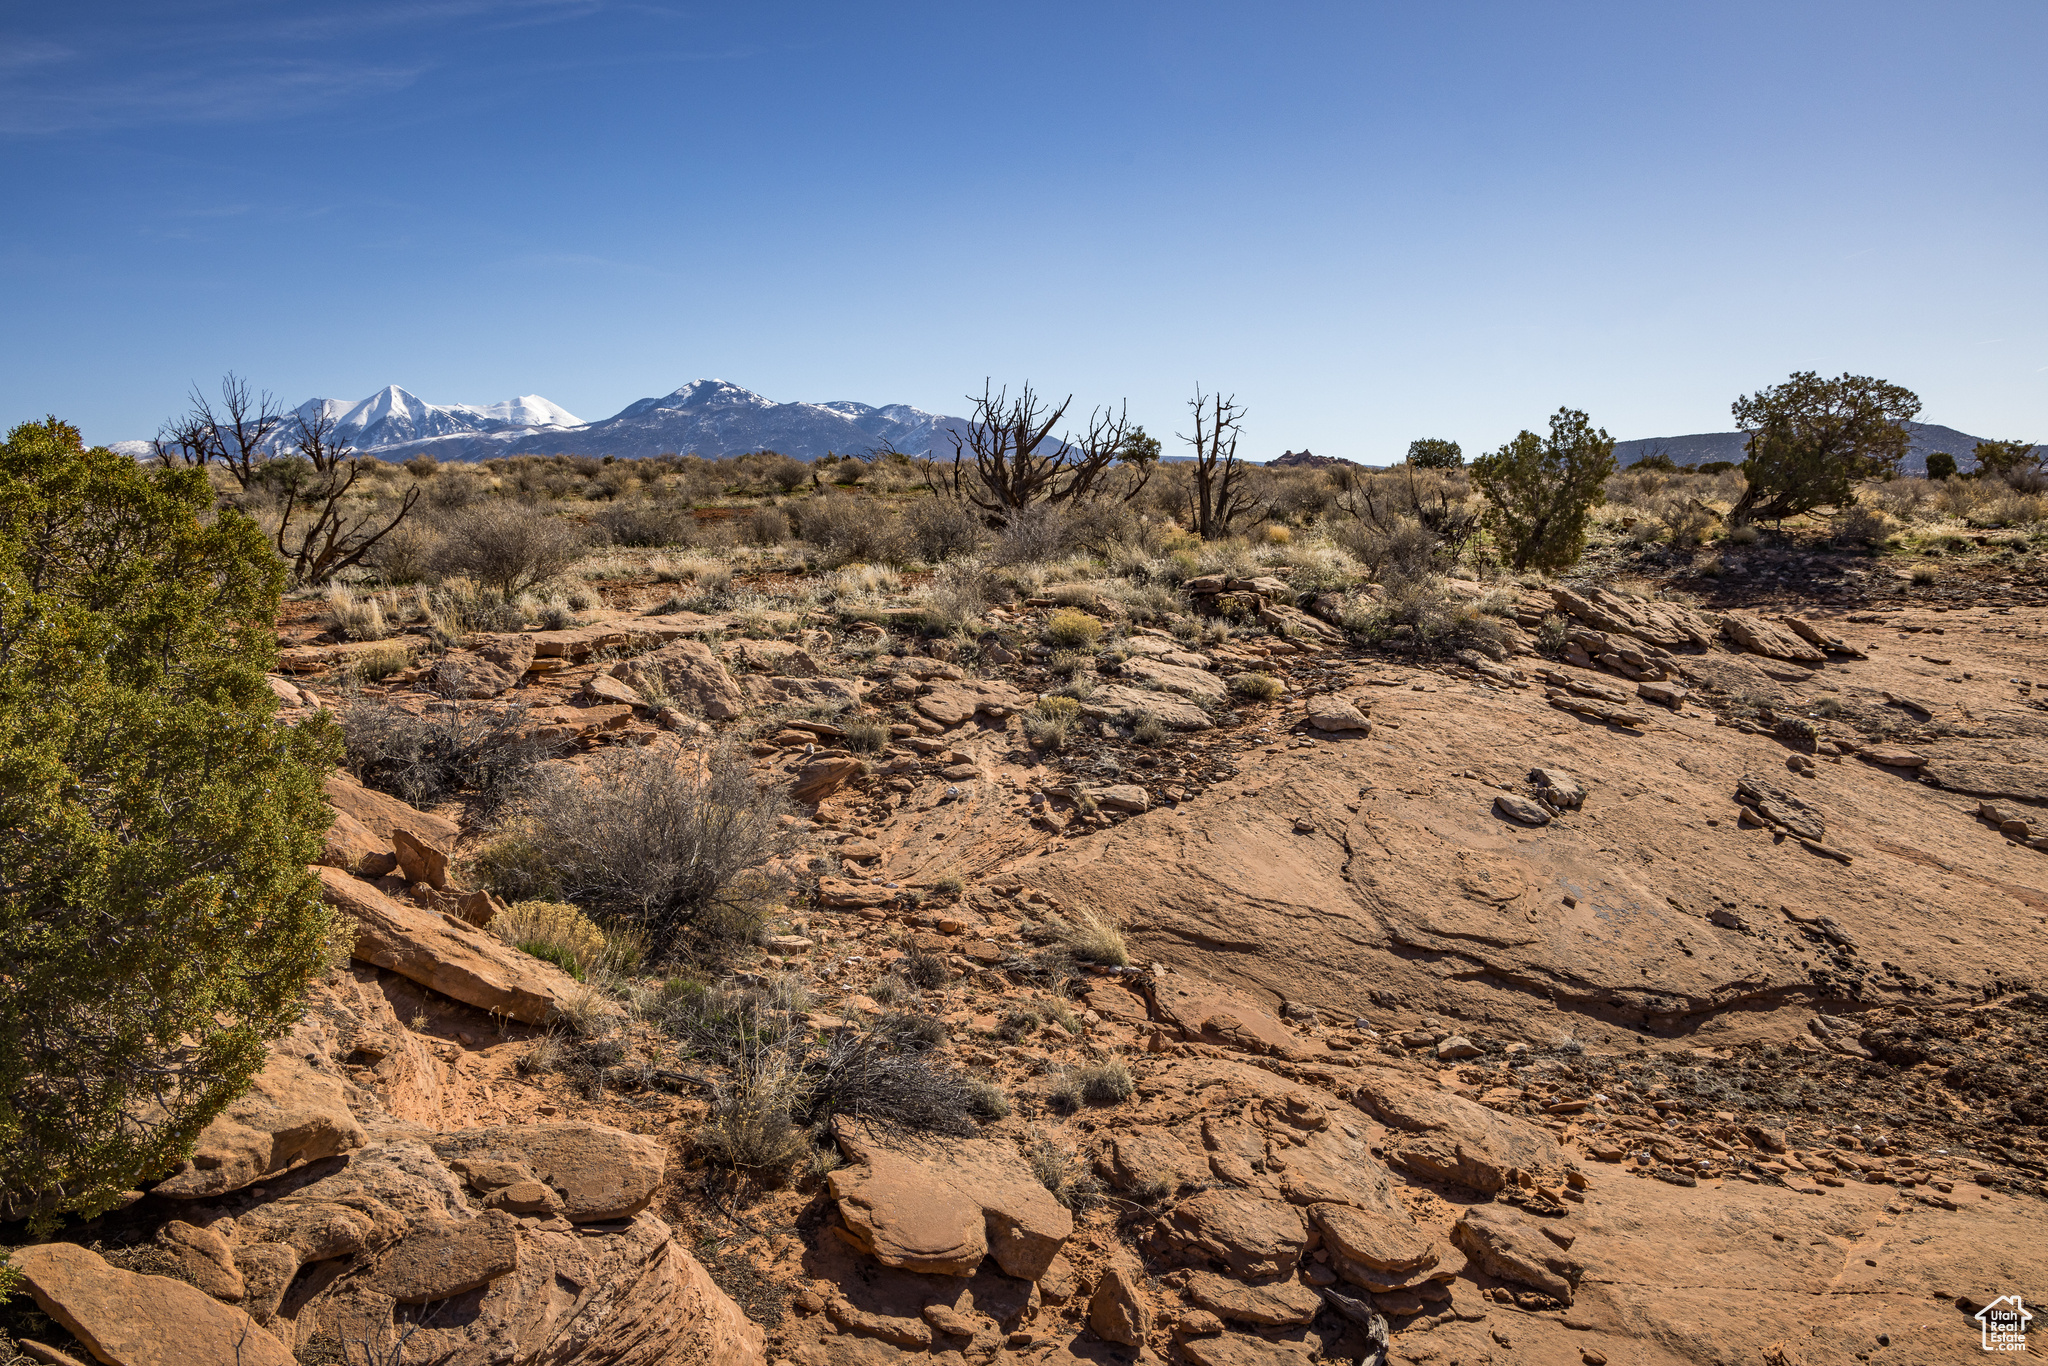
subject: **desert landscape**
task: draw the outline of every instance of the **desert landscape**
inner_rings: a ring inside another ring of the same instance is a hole
[[[48,1362],[628,1362],[872,1366],[907,1358],[956,1363],[1804,1363],[1961,1361],[1979,1350],[1982,1312],[2048,1267],[2044,941],[2048,918],[2048,509],[2031,452],[1999,473],[1859,479],[1844,503],[1745,521],[1743,470],[1599,465],[1578,544],[1518,571],[1497,464],[1176,464],[1126,437],[1077,494],[1087,447],[1068,446],[1032,499],[990,508],[991,466],[878,452],[865,459],[513,457],[469,465],[344,459],[333,510],[347,567],[285,588],[263,640],[262,726],[332,738],[308,880],[331,923],[293,1020],[171,1168],[128,1187],[15,1189],[5,1332],[16,1358]],[[293,557],[306,487],[172,454],[167,470]],[[53,427],[17,430],[10,451],[128,470]],[[1236,510],[1196,531],[1216,479]]]

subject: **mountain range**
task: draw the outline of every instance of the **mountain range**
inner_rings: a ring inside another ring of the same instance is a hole
[[[698,379],[667,394],[637,400],[610,417],[589,423],[537,394],[488,405],[431,404],[393,384],[362,400],[310,399],[294,411],[306,419],[324,411],[334,422],[335,435],[362,453],[392,462],[427,454],[444,461],[475,461],[518,454],[646,457],[671,453],[720,457],[770,450],[805,460],[870,451],[883,445],[911,454],[950,454],[949,432],[964,430],[965,420],[927,412],[905,404],[874,406],[854,401],[778,402],[721,379]],[[1729,431],[1627,440],[1615,445],[1617,463],[1624,466],[1661,453],[1682,465],[1742,460],[1746,433]],[[1967,471],[1978,438],[1946,426],[1908,422],[1911,441],[1904,472],[1923,475],[1927,454],[1945,450]],[[1318,466],[1351,461],[1290,451],[1270,462],[1278,466]],[[149,442],[113,442],[113,448],[141,458],[149,455]]]

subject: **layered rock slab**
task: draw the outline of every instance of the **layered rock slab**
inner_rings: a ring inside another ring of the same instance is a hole
[[[316,868],[324,899],[357,922],[353,958],[385,968],[453,999],[528,1024],[542,1023],[580,988],[567,974],[456,918],[396,900],[337,868]]]
[[[992,1256],[1007,1275],[1032,1282],[1044,1275],[1073,1231],[1072,1217],[1035,1176],[1011,1144],[992,1139],[955,1139],[924,1143],[842,1116],[833,1126],[840,1147],[853,1166],[832,1172],[829,1189],[839,1205],[845,1239],[886,1266],[949,1276],[969,1276],[985,1256]]]

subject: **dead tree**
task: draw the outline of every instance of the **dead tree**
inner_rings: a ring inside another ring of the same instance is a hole
[[[923,465],[927,485],[935,493],[960,498],[981,509],[992,526],[1001,527],[1017,512],[1032,505],[1091,500],[1109,493],[1108,473],[1116,467],[1136,468],[1138,477],[1120,494],[1121,502],[1135,498],[1149,480],[1156,453],[1138,426],[1128,421],[1127,408],[1091,410],[1086,431],[1079,435],[1051,436],[1073,401],[1071,395],[1050,411],[1028,383],[1015,401],[986,383],[983,397],[968,397],[974,406],[965,430],[948,430],[953,452],[950,462],[933,459]]]
[[[285,498],[276,534],[277,551],[291,563],[295,583],[318,584],[359,563],[375,545],[406,518],[422,494],[417,479],[388,518],[375,505],[352,517],[343,504],[362,473],[362,462],[349,446],[336,438],[334,419],[323,407],[313,419],[295,414],[293,438],[299,461],[283,462],[276,479]],[[300,516],[298,529],[293,530],[294,515]]]
[[[1246,485],[1250,467],[1237,459],[1236,453],[1244,412],[1233,396],[1204,395],[1199,388],[1190,403],[1194,421],[1194,434],[1179,436],[1194,448],[1193,529],[1205,539],[1227,536],[1236,520],[1249,517],[1255,520],[1265,515],[1265,508]]]
[[[354,566],[410,513],[422,493],[416,479],[394,510],[374,506],[352,513],[346,502],[364,471],[363,461],[337,436],[335,418],[323,407],[310,419],[302,413],[286,415],[267,392],[252,396],[248,383],[231,372],[223,381],[218,411],[194,385],[191,411],[167,423],[153,443],[157,460],[167,466],[225,465],[245,492],[258,485],[256,506],[263,506],[263,492],[273,490],[282,501],[273,541],[298,585],[317,585]]]
[[[204,466],[217,462],[225,466],[245,490],[260,469],[274,457],[274,441],[287,416],[268,391],[253,396],[247,381],[231,372],[222,380],[219,412],[194,383],[191,391],[192,411],[166,425],[152,442],[156,458],[164,465]]]

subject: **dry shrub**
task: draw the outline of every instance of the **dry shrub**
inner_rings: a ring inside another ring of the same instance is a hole
[[[760,933],[767,880],[746,873],[789,849],[792,837],[777,821],[785,807],[778,790],[754,783],[748,763],[728,745],[718,745],[677,762],[652,748],[621,748],[594,756],[585,775],[566,770],[544,772],[522,804],[523,827],[537,860],[548,868],[562,895],[615,923],[632,927],[644,936],[648,954],[658,962],[676,957],[690,942],[721,951]]]
[[[1057,506],[1040,504],[1013,512],[990,546],[989,559],[997,565],[1021,565],[1040,564],[1057,559],[1067,551],[1070,545],[1067,514]]]
[[[1966,516],[1967,525],[1977,528],[2002,528],[2034,525],[2048,520],[2048,498],[2036,493],[2026,493],[2007,490],[1995,494],[1972,509]]]
[[[1721,516],[1696,497],[1673,494],[1659,500],[1653,510],[1670,535],[1673,544],[1682,548],[1698,547]]]
[[[806,1133],[792,1116],[800,1106],[805,1081],[799,1064],[788,1049],[765,1047],[752,1050],[734,1066],[730,1075],[714,1087],[710,1114],[694,1137],[699,1151],[714,1164],[743,1171],[765,1185],[781,1185],[811,1148]]]
[[[1934,497],[1935,489],[1923,478],[1905,477],[1864,485],[1862,491],[1883,513],[1901,522],[1911,522],[1919,519]]]
[[[1246,672],[1234,676],[1230,681],[1231,690],[1239,696],[1254,702],[1272,702],[1285,691],[1285,685],[1277,676],[1262,672]]]
[[[599,510],[591,520],[615,545],[644,547],[671,546],[691,543],[696,527],[695,518],[688,508],[649,503],[614,503]]]
[[[325,596],[325,617],[331,631],[348,641],[375,641],[387,638],[392,632],[386,619],[382,602],[375,596],[361,598],[348,586],[337,584],[329,588]]]
[[[1361,601],[1347,608],[1342,624],[1368,644],[1408,648],[1427,655],[1447,655],[1471,648],[1499,660],[1507,655],[1507,628],[1501,620],[1480,610],[1476,604],[1447,596],[1441,581],[1432,575],[1414,579],[1393,578],[1386,582],[1384,598],[1377,602]]]
[[[508,597],[569,569],[582,554],[587,540],[583,530],[535,505],[504,500],[477,504],[449,519],[437,563],[442,572],[467,575]]]
[[[514,798],[538,763],[554,755],[560,745],[535,738],[530,732],[523,706],[496,713],[472,709],[416,715],[383,700],[361,695],[349,703],[339,718],[345,742],[344,764],[365,785],[389,792],[418,807],[458,794],[472,795],[488,813]]]
[[[950,497],[935,496],[914,502],[905,516],[905,525],[918,559],[934,563],[957,556],[971,554],[980,547],[987,534],[979,513],[971,504]]]
[[[965,1137],[977,1132],[972,1117],[976,1103],[963,1078],[933,1066],[922,1047],[903,1050],[879,1035],[858,1036],[841,1034],[806,1059],[803,1117],[820,1124],[839,1114],[883,1121],[922,1131]]]
[[[789,517],[777,508],[762,506],[754,509],[749,515],[744,525],[742,537],[749,544],[760,546],[777,546],[791,537]]]
[[[1064,1073],[1048,1092],[1048,1099],[1056,1109],[1069,1113],[1084,1104],[1104,1106],[1122,1103],[1136,1095],[1136,1084],[1127,1066],[1119,1060],[1113,1059],[1101,1063],[1086,1065]]]
[[[878,721],[851,721],[844,726],[841,741],[845,748],[857,753],[878,753],[887,747],[891,737],[888,726]]]
[[[1035,1126],[1027,1133],[1024,1154],[1027,1164],[1044,1187],[1067,1208],[1079,1216],[1101,1199],[1102,1187],[1089,1162],[1077,1150],[1063,1146],[1043,1130]]]
[[[999,1020],[995,1033],[1008,1042],[1015,1043],[1041,1031],[1047,1024],[1056,1025],[1069,1034],[1078,1034],[1082,1028],[1080,1019],[1066,1002],[1057,998],[1025,1001],[1006,1010]]]
[[[1840,511],[1831,521],[1831,534],[1835,540],[1870,545],[1880,544],[1894,529],[1890,520],[1881,510],[1859,503]]]
[[[1106,966],[1128,966],[1130,959],[1120,924],[1110,916],[1083,909],[1072,916],[1069,930],[1063,939],[1068,952],[1079,960]]]
[[[911,543],[900,516],[880,505],[876,500],[834,492],[799,504],[795,507],[800,538],[838,563],[861,562],[900,564],[911,557]]]
[[[1024,716],[1023,721],[1027,742],[1036,748],[1058,751],[1063,748],[1081,717],[1080,703],[1071,697],[1048,695],[1039,698]]]
[[[410,517],[383,535],[366,557],[366,561],[388,585],[414,583],[426,578],[432,571],[442,543],[439,533],[415,517]]]

